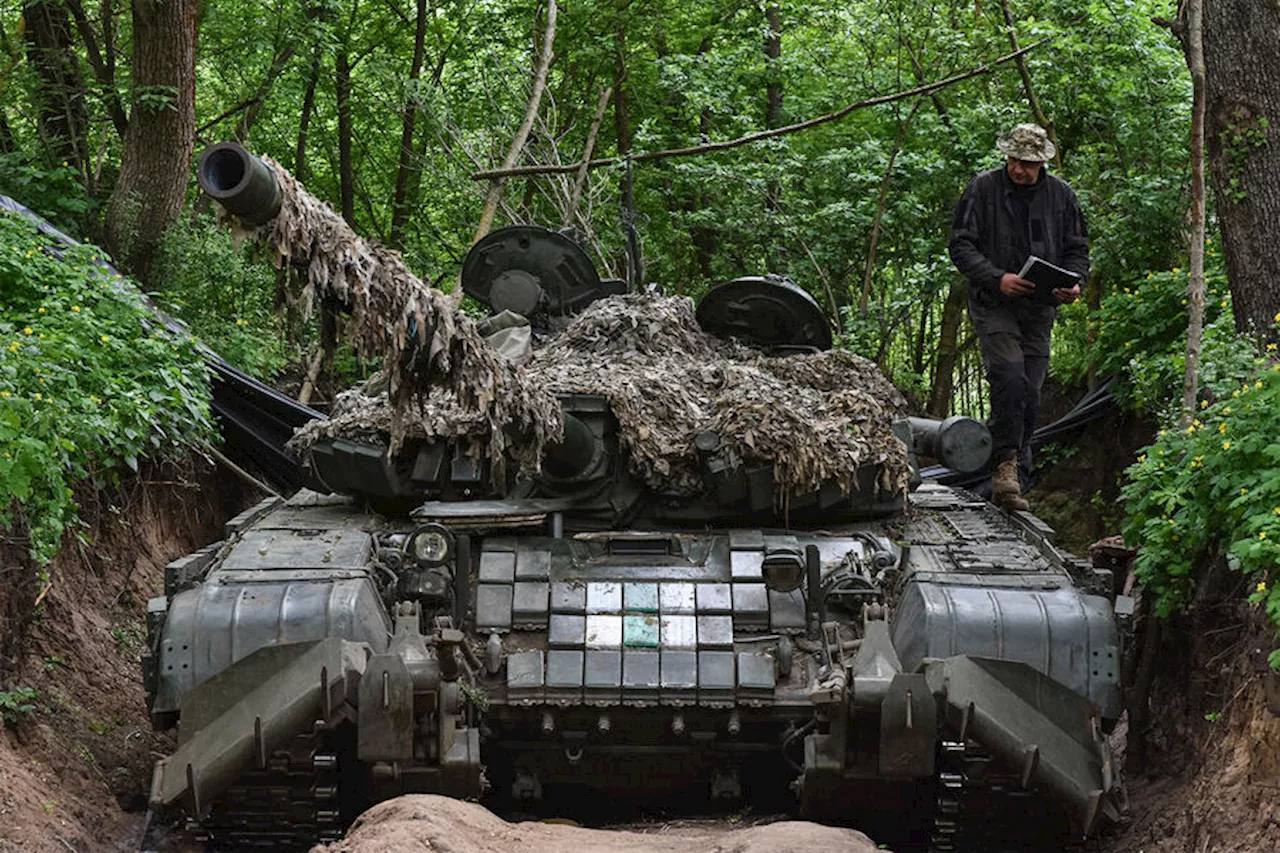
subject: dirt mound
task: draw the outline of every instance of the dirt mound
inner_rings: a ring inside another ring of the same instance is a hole
[[[312,853],[520,853],[559,853],[566,850],[597,851],[601,853],[685,853],[694,848],[706,853],[827,853],[836,849],[850,853],[871,853],[877,847],[861,832],[793,820],[740,829],[660,829],[650,832],[599,830],[539,822],[509,823],[477,804],[431,795],[408,795],[377,805],[359,818],[343,841],[313,848]]]
[[[21,558],[23,543],[6,543],[0,561],[14,576],[7,591],[12,613],[23,609],[30,616],[22,621],[0,620],[7,647],[21,653],[0,663],[0,693],[25,688],[37,691],[31,709],[15,716],[15,725],[0,725],[0,853],[52,853],[136,850],[155,753],[172,750],[171,739],[153,732],[146,716],[140,667],[145,635],[145,601],[161,591],[165,563],[220,537],[222,523],[252,500],[235,481],[203,462],[146,469],[108,493],[85,489],[78,497],[86,525],[80,542],[71,534],[49,569],[50,586],[34,579],[36,569]]]

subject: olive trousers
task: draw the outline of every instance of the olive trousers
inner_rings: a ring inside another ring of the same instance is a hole
[[[990,390],[990,417],[988,423],[993,439],[993,461],[1000,462],[1013,450],[1025,475],[1030,465],[1029,439],[1035,428],[1041,391],[1047,372],[1050,350],[1050,336],[1057,308],[1000,296],[998,301],[989,299],[971,299],[970,315],[977,333]]]

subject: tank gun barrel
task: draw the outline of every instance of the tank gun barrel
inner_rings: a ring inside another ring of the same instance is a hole
[[[988,427],[971,417],[953,416],[942,420],[914,417],[906,418],[911,437],[910,448],[913,453],[934,458],[946,466],[960,472],[971,473],[980,470],[988,461],[992,452],[992,440]]]
[[[281,208],[281,195],[275,177],[265,163],[235,142],[222,142],[207,148],[202,154],[197,167],[197,180],[203,191],[248,225],[261,225],[275,218]]]

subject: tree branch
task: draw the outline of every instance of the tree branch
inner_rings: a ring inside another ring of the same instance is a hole
[[[543,39],[541,56],[535,74],[524,118],[500,168],[489,177],[490,183],[478,227],[472,242],[477,242],[487,234],[491,228],[506,177],[505,172],[510,172],[525,145],[538,111],[547,80],[550,65],[554,56],[553,45],[556,27],[557,0],[549,0],[546,29]]]
[[[755,133],[734,139],[695,146],[633,155],[631,159],[637,162],[698,155],[727,149],[803,130],[840,119],[859,109],[880,105],[930,93],[970,78],[991,72],[995,67],[1011,61],[1052,40],[1048,37],[973,69],[918,87],[853,103],[837,111],[798,123]],[[583,163],[563,165],[508,167],[473,173],[470,178],[477,181],[492,181],[510,177],[544,174],[576,172]],[[587,163],[588,169],[614,165],[623,161],[622,156],[592,160]]]

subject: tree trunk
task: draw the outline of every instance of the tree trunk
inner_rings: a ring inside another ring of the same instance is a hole
[[[72,163],[85,179],[89,175],[87,149],[88,118],[84,100],[85,92],[71,38],[71,21],[64,4],[55,0],[37,0],[22,7],[28,62],[41,83],[36,91],[37,109],[37,127],[49,161]]]
[[[87,58],[102,88],[109,117],[118,135],[123,139],[127,132],[127,117],[118,95],[115,78],[113,23],[113,13],[106,3],[103,8],[103,40],[107,49],[105,57],[99,46],[97,37],[79,0],[67,0],[66,5],[73,16],[85,47]]]
[[[765,123],[767,129],[779,128],[783,123],[782,111],[783,93],[781,76],[781,33],[782,25],[779,5],[772,3],[765,9],[767,29],[764,40],[766,76]],[[766,210],[770,217],[769,233],[766,244],[766,255],[770,270],[785,274],[787,265],[785,255],[780,255],[777,251],[782,242],[775,216],[781,213],[781,185],[777,177],[770,177],[766,184]]]
[[[954,275],[944,303],[939,329],[938,343],[934,363],[934,374],[927,410],[929,417],[944,418],[949,414],[953,393],[954,372],[959,352],[958,334],[964,314],[964,308],[967,295],[967,284]]]
[[[766,10],[767,30],[764,42],[767,73],[765,124],[768,129],[782,126],[782,104],[783,94],[781,81],[778,77],[781,53],[781,30],[782,26],[779,6],[771,3]]]
[[[614,109],[616,144],[619,155],[624,156],[629,153],[631,146],[631,133],[629,109],[630,103],[626,61],[627,47],[626,43],[627,35],[626,19],[622,17],[625,0],[618,0],[619,21],[615,30]]]
[[[905,140],[905,135],[921,102],[918,98],[911,108],[907,116],[899,121],[894,143],[880,185],[873,221],[864,273],[864,278],[858,305],[859,313],[865,313],[868,307],[877,247],[890,184],[896,159]]]
[[[293,173],[300,183],[305,183],[307,176],[307,161],[306,156],[309,127],[314,109],[315,95],[318,81],[323,44],[318,37],[314,49],[300,116],[295,155]]]
[[[413,57],[411,63],[409,82],[403,106],[401,139],[393,200],[392,215],[388,238],[390,245],[400,247],[403,240],[403,230],[409,214],[408,193],[414,148],[414,135],[419,96],[417,85],[420,79],[425,53],[425,40],[427,17],[427,0],[416,0],[416,25]]]
[[[1202,36],[1203,0],[1188,0],[1185,8],[1187,27],[1187,59],[1193,83],[1192,123],[1190,145],[1192,188],[1191,231],[1189,253],[1188,306],[1188,325],[1183,395],[1182,427],[1189,426],[1194,414],[1197,391],[1205,302],[1204,257],[1205,225],[1204,170],[1205,69]]]
[[[339,166],[341,213],[345,221],[354,229],[354,184],[352,156],[351,95],[350,87],[351,67],[345,39],[337,53],[335,65],[335,90],[337,98]]]
[[[1216,0],[1205,5],[1203,24],[1206,95],[1206,136],[1217,201],[1216,208],[1222,235],[1237,329],[1275,341],[1274,318],[1280,310],[1280,288],[1275,285],[1276,272],[1280,269],[1280,8],[1274,0]]]
[[[198,0],[132,0],[133,73],[132,109],[118,179],[107,210],[105,244],[115,259],[147,284],[155,243],[180,214],[188,182],[194,141],[195,49]]]

